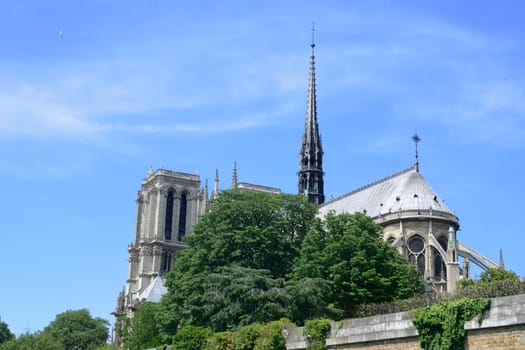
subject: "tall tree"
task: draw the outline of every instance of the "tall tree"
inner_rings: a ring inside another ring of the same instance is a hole
[[[284,285],[284,277],[292,271],[294,260],[299,256],[301,244],[315,216],[316,208],[302,196],[280,194],[250,193],[233,190],[224,192],[212,203],[211,210],[201,218],[194,228],[193,234],[187,237],[190,248],[178,252],[175,267],[166,277],[168,292],[162,300],[162,309],[159,317],[164,334],[173,335],[178,327],[188,325],[208,327],[216,331],[224,330],[253,322],[263,322],[289,315],[291,298]]]
[[[273,195],[265,193],[250,193],[234,190],[222,192],[220,196],[212,202],[211,210],[205,215],[201,217],[199,221],[194,227],[193,234],[186,237],[191,249],[180,252],[177,257],[177,264],[176,269],[193,273],[205,271],[214,271],[222,266],[237,265],[248,268],[269,270],[273,277],[282,277],[291,272],[294,260],[299,254],[302,242],[316,213],[316,208],[307,202],[306,197],[286,194]]]
[[[330,287],[330,293],[326,294],[326,301],[342,311],[344,316],[351,316],[359,304],[379,302],[407,298],[422,290],[422,281],[415,268],[393,248],[381,239],[381,228],[368,217],[361,214],[344,214],[336,215],[330,212],[324,221],[317,221],[306,237],[302,248],[301,255],[295,266],[294,279],[308,278],[318,278],[326,281]]]
[[[130,350],[140,350],[159,346],[162,342],[160,334],[155,317],[159,310],[160,304],[151,302],[146,302],[141,304],[135,312],[133,318],[129,320],[129,324],[124,327],[123,342],[123,349]]]
[[[87,308],[78,310],[69,310],[59,314],[56,317],[44,330],[42,334],[50,337],[56,340],[66,349],[91,350],[103,345],[106,343],[108,336],[108,321],[101,318],[92,318]]]
[[[11,332],[8,326],[5,322],[1,321],[0,322],[0,344],[1,344],[5,342],[14,338],[14,334],[12,333]]]

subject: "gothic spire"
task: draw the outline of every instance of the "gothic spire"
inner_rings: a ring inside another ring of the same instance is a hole
[[[234,161],[233,174],[232,176],[231,189],[236,189],[238,186],[237,172],[237,168],[236,161]]]
[[[219,184],[219,174],[218,169],[216,169],[214,183],[214,188],[212,194],[212,199],[216,199],[219,193],[219,188],[218,190]]]
[[[315,30],[312,25],[312,34],[311,53],[307,109],[305,125],[300,154],[300,165],[298,174],[299,178],[298,189],[299,194],[305,194],[308,198],[309,202],[319,205],[324,203],[324,188],[322,164],[322,159],[323,153],[319,131],[317,118],[316,97],[315,62],[315,47],[314,36]]]

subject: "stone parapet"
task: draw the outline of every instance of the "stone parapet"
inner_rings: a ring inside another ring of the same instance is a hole
[[[327,348],[344,350],[355,349],[367,349],[374,350],[379,349],[390,350],[420,349],[417,331],[412,322],[414,315],[410,312],[396,313],[356,319],[349,319],[331,323],[331,329],[326,341]],[[485,312],[481,322],[476,318],[466,323],[465,328],[467,332],[466,350],[525,349],[525,295],[511,296],[491,299],[490,309]],[[307,349],[307,337],[304,333],[304,327],[294,327],[283,331],[286,341],[287,350],[300,350]]]

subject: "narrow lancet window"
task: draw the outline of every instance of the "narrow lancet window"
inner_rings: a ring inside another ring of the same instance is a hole
[[[187,197],[185,193],[183,193],[181,197],[180,204],[179,220],[178,231],[178,239],[180,242],[185,235],[186,233],[186,227],[187,205]]]
[[[164,236],[165,240],[171,240],[172,234],[172,229],[173,207],[173,192],[171,191],[170,190],[167,196],[166,208],[165,223],[165,232]]]

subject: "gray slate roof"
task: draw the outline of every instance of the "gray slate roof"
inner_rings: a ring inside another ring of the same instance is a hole
[[[336,214],[361,212],[373,218],[390,213],[407,210],[429,210],[445,212],[455,216],[455,214],[446,206],[444,202],[435,192],[417,170],[415,166],[370,184],[330,201],[319,207],[319,213],[322,218],[332,209]]]

